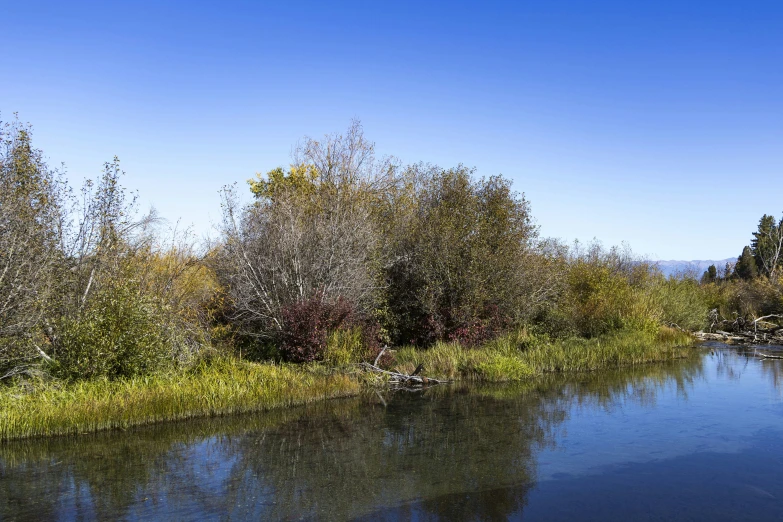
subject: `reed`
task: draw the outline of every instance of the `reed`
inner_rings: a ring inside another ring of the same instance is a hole
[[[548,373],[592,371],[657,362],[687,357],[691,352],[688,348],[694,343],[690,335],[662,326],[658,331],[644,330],[626,330],[592,339],[574,338],[551,341],[530,336],[524,332],[516,332],[476,348],[467,348],[457,343],[438,343],[428,350],[418,350],[408,346],[396,352],[397,371],[408,373],[422,363],[428,376],[439,378],[480,380],[489,382],[512,381]]]
[[[31,390],[24,391],[18,387],[0,388],[0,440],[48,435],[60,435],[82,433],[205,416],[217,416],[296,405],[324,399],[354,395],[359,392],[360,382],[350,376],[326,372],[315,366],[298,367],[283,365],[250,363],[233,359],[219,359],[184,372],[138,377],[116,380],[99,379],[80,381],[68,384],[36,383]]]
[[[114,380],[103,378],[80,381],[64,384],[60,381],[36,382],[28,390],[18,386],[0,387],[0,440],[41,436],[85,433],[176,420],[260,411],[358,394],[364,385],[363,379],[345,371],[333,371],[315,364],[299,365],[261,364],[220,357],[200,363],[189,370]],[[419,363],[424,365],[426,375],[431,377],[489,382],[518,381],[550,373],[593,371],[682,358],[689,354],[692,341],[690,335],[668,328],[661,328],[656,331],[623,331],[589,340],[579,338],[551,341],[533,336],[523,330],[501,337],[478,348],[467,348],[457,343],[438,343],[427,351],[405,346],[395,352],[396,370],[410,374]]]

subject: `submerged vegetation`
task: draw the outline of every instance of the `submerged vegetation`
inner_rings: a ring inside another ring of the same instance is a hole
[[[752,246],[722,278],[714,270],[698,281],[692,274],[666,278],[655,265],[638,258],[626,247],[605,248],[599,243],[569,246],[555,239],[540,237],[527,200],[502,176],[483,178],[462,165],[447,169],[426,164],[403,165],[393,158],[377,158],[357,121],[343,134],[305,140],[294,154],[290,169],[277,168],[248,182],[255,201],[242,207],[235,185],[222,190],[223,219],[219,239],[201,247],[187,234],[167,233],[154,212],[139,213],[135,198],[121,186],[122,172],[116,158],[77,193],[33,145],[31,128],[16,121],[0,127],[0,438],[89,431],[158,421],[263,409],[355,393],[369,377],[359,375],[355,363],[375,359],[384,345],[391,346],[377,364],[408,373],[421,365],[431,377],[493,381],[518,380],[555,372],[587,371],[685,357],[691,331],[714,327],[718,318],[776,314],[781,309],[780,246],[781,225],[764,217]]]

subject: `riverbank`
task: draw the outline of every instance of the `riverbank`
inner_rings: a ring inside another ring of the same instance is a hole
[[[268,363],[254,363],[232,359],[217,359],[183,372],[112,381],[96,380],[64,384],[56,381],[35,383],[31,388],[9,387],[0,389],[0,440],[41,436],[76,434],[184,419],[261,411],[358,394],[368,383],[365,377],[351,369],[331,370],[321,365],[283,365]],[[658,332],[628,331],[589,340],[574,339],[549,342],[520,333],[506,336],[475,349],[465,348],[455,343],[440,343],[428,350],[401,348],[395,352],[394,368],[407,373],[422,363],[426,375],[451,379],[495,382],[526,379],[549,373],[591,371],[656,362],[687,357],[694,340],[688,334],[662,327]]]
[[[132,426],[200,417],[216,416],[267,410],[357,394],[361,386],[356,378],[342,374],[326,374],[322,369],[313,367],[254,363],[232,359],[220,359],[185,372],[110,381],[104,379],[62,384],[56,382],[36,383],[32,391],[11,387],[0,389],[0,440],[40,436],[76,434],[112,429],[124,429]]]
[[[503,382],[529,378],[549,373],[561,373],[592,371],[657,362],[687,357],[694,340],[691,334],[661,326],[657,331],[621,331],[591,339],[573,338],[551,341],[519,333],[507,335],[491,342],[479,349],[467,349],[456,343],[438,343],[430,350],[417,350],[409,347],[398,350],[395,355],[398,372],[409,373],[422,363],[428,376],[439,378],[493,382]]]

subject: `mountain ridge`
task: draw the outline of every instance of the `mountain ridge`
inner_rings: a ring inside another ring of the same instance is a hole
[[[727,263],[736,263],[737,259],[736,257],[717,260],[712,259],[702,260],[665,260],[651,261],[656,264],[666,276],[673,275],[677,273],[690,272],[694,271],[698,277],[711,265],[715,265],[720,274]]]

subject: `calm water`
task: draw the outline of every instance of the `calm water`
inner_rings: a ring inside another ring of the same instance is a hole
[[[444,386],[421,393],[388,393],[251,416],[172,424],[98,435],[0,444],[0,520],[244,520],[353,519],[374,520],[783,520],[783,361],[753,358],[728,348],[715,347],[699,357],[677,363],[510,386],[464,388]]]

